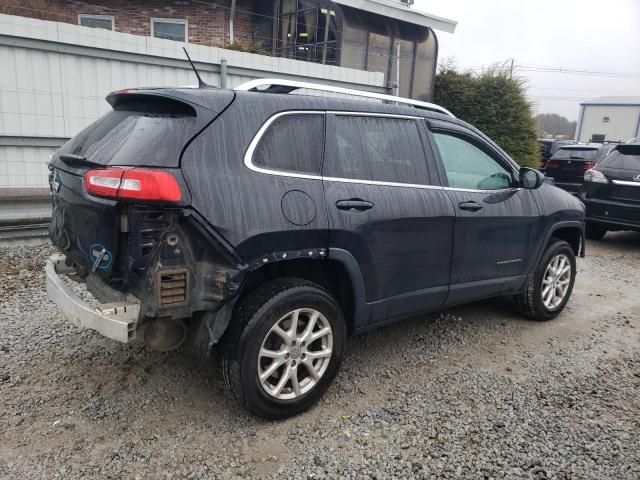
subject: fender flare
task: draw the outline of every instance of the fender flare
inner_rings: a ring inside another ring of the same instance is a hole
[[[351,281],[353,291],[354,309],[354,317],[352,323],[353,330],[356,331],[369,323],[371,314],[371,310],[366,301],[366,290],[363,276],[359,264],[353,255],[346,250],[338,248],[329,248],[328,258],[338,261],[345,269]]]
[[[530,269],[530,276],[534,272],[543,254],[548,243],[554,232],[562,228],[577,228],[580,232],[580,239],[578,255],[584,258],[585,254],[585,223],[577,220],[572,220],[570,221],[564,221],[555,223],[549,228],[543,242],[542,242],[537,254],[535,260]]]

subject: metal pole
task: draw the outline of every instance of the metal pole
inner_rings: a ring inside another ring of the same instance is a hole
[[[229,28],[229,41],[231,45],[235,42],[234,35],[234,20],[236,4],[236,0],[232,0],[230,9]]]
[[[400,58],[401,46],[399,40],[396,47],[396,80],[394,90],[394,94],[395,96],[399,96],[400,74]]]
[[[220,70],[220,79],[219,84],[221,89],[225,89],[227,84],[227,60],[225,59],[221,59]]]
[[[327,8],[327,12],[325,15],[325,27],[324,38],[322,56],[322,64],[326,64],[327,54],[327,44],[329,35],[330,21],[330,12]]]

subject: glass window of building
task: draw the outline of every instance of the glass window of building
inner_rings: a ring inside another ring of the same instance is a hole
[[[78,17],[78,21],[79,25],[92,28],[97,28],[109,30],[114,30],[114,17],[106,15],[90,15],[80,14]]]
[[[182,42],[187,42],[188,35],[187,33],[188,23],[186,19],[163,19],[155,18],[151,20],[151,31],[153,37],[172,40]]]

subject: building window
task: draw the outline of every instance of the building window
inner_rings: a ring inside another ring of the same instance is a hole
[[[151,21],[151,34],[153,37],[172,40],[186,43],[188,38],[188,21],[185,19],[177,19],[153,18]]]
[[[281,0],[279,11],[277,43],[276,51],[280,56],[325,64],[337,64],[338,58],[338,52],[336,34],[336,11],[330,8],[320,8],[313,2],[298,0]]]
[[[115,23],[114,16],[102,15],[91,15],[80,14],[78,17],[78,24],[82,26],[93,28],[99,28],[109,30],[114,30],[114,25]]]

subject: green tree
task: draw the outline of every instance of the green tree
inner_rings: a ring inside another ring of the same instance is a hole
[[[536,123],[531,107],[525,95],[523,80],[513,76],[507,66],[495,66],[479,74],[460,72],[452,62],[448,61],[441,66],[436,76],[434,91],[434,101],[448,109],[459,118],[475,126],[492,139],[522,166],[539,167],[540,161]]]

